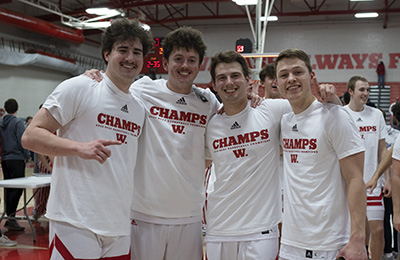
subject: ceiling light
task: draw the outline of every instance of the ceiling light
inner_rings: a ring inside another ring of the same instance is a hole
[[[238,5],[257,5],[258,0],[231,0],[234,2]]]
[[[141,22],[141,26],[144,30],[149,31],[151,30],[151,28],[148,24],[142,23]]]
[[[375,0],[350,0],[350,2],[368,2],[373,1]]]
[[[267,21],[277,21],[278,19],[278,17],[276,16],[268,16],[267,19]],[[266,20],[265,17],[261,17],[260,19],[261,21],[265,21]]]
[[[375,18],[379,16],[380,15],[376,12],[372,12],[368,13],[356,13],[355,16],[357,18]]]
[[[90,14],[102,15],[113,16],[120,15],[121,13],[121,12],[115,9],[103,8],[89,8],[85,10],[85,11]]]
[[[110,26],[111,24],[111,22],[110,21],[98,22],[75,22],[69,21],[67,22],[63,22],[63,24],[76,28],[81,30],[88,29],[104,29]]]

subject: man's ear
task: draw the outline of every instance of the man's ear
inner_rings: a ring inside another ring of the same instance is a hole
[[[103,54],[104,58],[107,62],[108,64],[109,60],[109,55],[108,51],[104,51]]]
[[[311,71],[310,76],[311,74],[311,78],[312,80],[315,76],[315,72],[313,71]]]
[[[250,75],[246,76],[246,85],[248,85],[250,81],[250,76],[248,76]]]
[[[168,60],[167,59],[163,57],[162,62],[163,67],[166,72],[168,72]]]
[[[214,92],[218,93],[215,87],[215,83],[212,79],[211,81],[211,88],[212,88]]]

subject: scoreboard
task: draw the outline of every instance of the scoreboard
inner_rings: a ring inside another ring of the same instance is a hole
[[[168,73],[164,70],[162,62],[163,58],[163,48],[161,45],[163,38],[156,37],[154,40],[155,44],[153,49],[151,49],[149,53],[144,59],[143,68],[141,72],[141,74],[150,74],[150,72],[157,74],[166,74]]]

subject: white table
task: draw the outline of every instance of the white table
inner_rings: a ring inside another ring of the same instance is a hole
[[[10,217],[10,218],[17,219],[27,220],[33,232],[33,241],[36,242],[36,232],[34,228],[27,212],[27,208],[28,204],[32,199],[35,194],[34,192],[27,202],[26,195],[26,189],[28,188],[35,189],[43,187],[50,186],[51,179],[51,175],[47,176],[34,176],[4,180],[0,180],[0,187],[7,188],[19,188],[23,189],[24,204],[22,208],[16,211],[24,210],[24,217]],[[9,219],[9,216],[5,216],[6,210],[5,199],[4,201],[4,211],[0,219],[0,223],[4,219]]]

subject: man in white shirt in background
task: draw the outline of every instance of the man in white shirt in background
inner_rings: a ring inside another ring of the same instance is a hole
[[[267,99],[269,98],[273,99],[277,99],[282,97],[281,96],[278,88],[276,82],[275,66],[272,62],[272,64],[268,64],[264,66],[262,70],[259,73],[260,83],[261,83],[264,90],[265,95],[263,96]]]
[[[379,163],[387,151],[385,140],[387,134],[385,121],[380,110],[366,105],[369,97],[370,89],[368,82],[364,77],[358,76],[353,76],[349,81],[347,86],[350,97],[350,101],[348,105],[344,107],[351,116],[356,124],[363,143],[365,147],[364,174],[364,183],[370,181],[374,174]],[[380,260],[384,249],[384,229],[383,225],[384,213],[384,209],[382,189],[380,184],[373,190],[367,189],[367,219],[370,232],[370,238],[366,236],[366,245],[370,244],[371,260]]]

